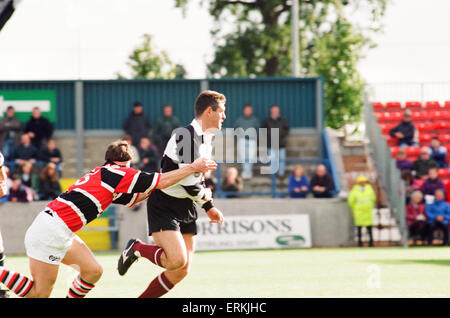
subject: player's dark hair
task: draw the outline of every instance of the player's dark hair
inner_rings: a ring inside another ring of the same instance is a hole
[[[219,103],[225,103],[226,99],[224,95],[215,91],[207,90],[200,93],[195,102],[195,116],[197,117],[203,114],[204,111],[209,107],[211,107],[213,111],[216,111],[219,105]]]
[[[115,161],[124,162],[128,161],[132,159],[132,157],[128,142],[124,140],[117,140],[109,144],[105,154],[105,160],[108,161],[113,162]]]

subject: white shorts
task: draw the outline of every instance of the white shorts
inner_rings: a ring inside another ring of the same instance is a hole
[[[61,261],[72,244],[73,240],[76,236],[59,217],[53,212],[46,212],[42,211],[37,216],[27,231],[25,237],[25,246],[28,257],[47,263],[58,265]]]

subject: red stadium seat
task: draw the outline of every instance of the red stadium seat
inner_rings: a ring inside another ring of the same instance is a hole
[[[407,101],[405,104],[405,108],[410,109],[418,109],[422,108],[422,103],[418,101]]]
[[[424,133],[420,133],[419,136],[419,140],[421,144],[426,144],[430,143],[433,136],[432,134]]]
[[[439,169],[438,170],[438,176],[441,178],[450,178],[450,170],[447,168],[441,168]]]
[[[387,112],[388,111],[397,111],[401,109],[402,107],[400,102],[387,102],[385,107],[386,107]]]
[[[381,123],[379,124],[383,135],[389,135],[390,130],[397,125],[394,123]]]
[[[378,102],[373,102],[372,104],[374,111],[377,110],[384,110],[385,108],[383,104],[384,103]]]
[[[446,121],[438,121],[434,123],[434,129],[438,131],[450,131],[450,122]]]
[[[442,133],[438,135],[438,137],[441,143],[446,145],[449,144],[450,144],[450,134]]]
[[[423,179],[416,179],[416,180],[418,187],[421,187],[425,180]]]
[[[420,152],[420,147],[416,146],[406,146],[408,147],[404,147],[404,148],[406,152],[407,156],[419,156]]]
[[[391,153],[392,156],[395,157],[396,157],[397,153],[400,148],[399,146],[389,146]]]
[[[394,111],[389,113],[390,115],[390,119],[391,121],[395,121],[398,122],[403,120],[404,114],[402,111]]]
[[[434,125],[432,123],[424,122],[414,122],[414,123],[416,127],[421,133],[424,132],[430,132],[434,129]]]
[[[437,101],[427,101],[424,106],[424,108],[429,109],[440,109],[441,107],[440,103]]]
[[[447,149],[447,153],[450,153],[450,144],[445,144],[447,145],[442,145]],[[450,158],[450,156],[447,156],[447,158]]]
[[[420,156],[407,156],[407,159],[411,161],[412,162],[416,161],[419,157]]]
[[[450,101],[445,101],[444,104],[444,108],[448,109],[449,107],[450,109]]]
[[[392,137],[389,135],[387,137],[386,135],[387,142],[389,146],[394,146],[398,145],[398,138]]]
[[[422,120],[426,120],[428,119],[427,114],[426,112],[420,111],[411,111],[411,117],[413,121]]]
[[[445,186],[446,186],[450,183],[450,179],[448,178],[443,178],[441,179]]]
[[[433,110],[435,111],[429,111],[426,113],[428,117],[432,120],[450,120],[450,111],[443,110],[439,111]]]

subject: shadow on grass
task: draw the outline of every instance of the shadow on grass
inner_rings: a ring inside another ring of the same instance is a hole
[[[383,259],[385,260],[366,260],[363,262],[375,263],[390,265],[405,265],[416,264],[431,265],[450,266],[450,259],[432,259],[428,260],[424,259],[409,259],[393,260],[389,260]]]

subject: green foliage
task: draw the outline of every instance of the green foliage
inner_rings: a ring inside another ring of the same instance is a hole
[[[131,78],[138,79],[170,79],[184,77],[186,72],[183,66],[178,64],[176,65],[170,60],[166,52],[164,50],[159,52],[153,48],[151,43],[152,37],[150,34],[143,34],[143,42],[137,47],[134,50],[130,55],[127,64],[132,69]],[[119,73],[115,74],[120,78],[127,78]]]
[[[363,81],[357,70],[357,63],[364,55],[366,49],[373,47],[372,35],[383,30],[380,21],[384,14],[388,0],[300,0],[299,23],[300,63],[302,76],[321,76],[325,79],[326,125],[333,128],[342,128],[345,124],[357,121],[361,117]],[[208,5],[209,12],[214,18],[216,25],[211,31],[215,44],[215,53],[213,61],[208,65],[209,77],[252,77],[275,76],[291,76],[292,70],[291,15],[291,1],[283,0],[202,0],[202,3]],[[175,0],[176,6],[184,10],[191,0]],[[351,21],[356,15],[362,22]]]

